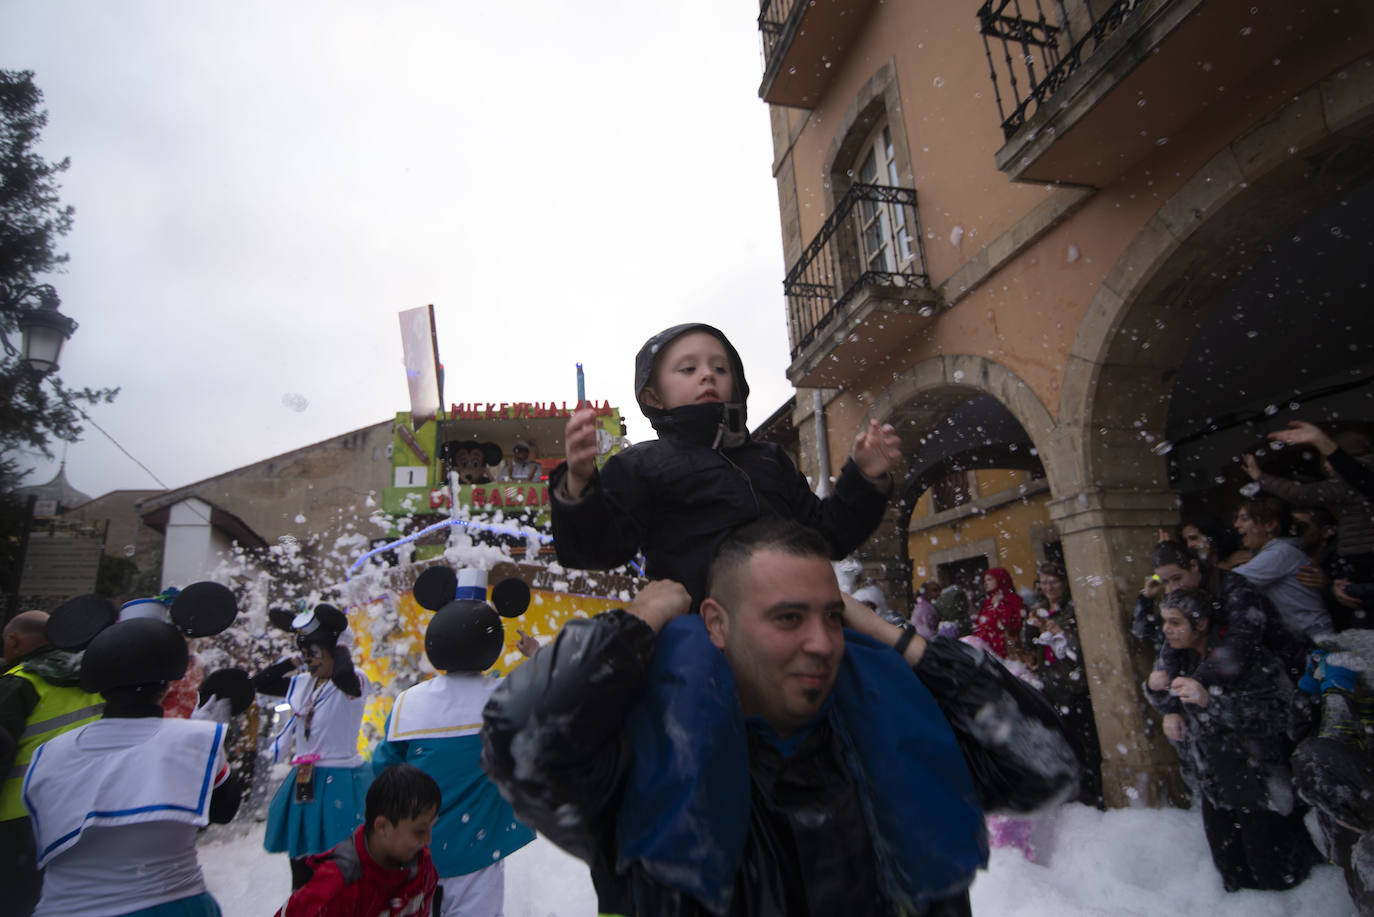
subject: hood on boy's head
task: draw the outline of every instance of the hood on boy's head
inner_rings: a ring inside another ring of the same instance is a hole
[[[707,333],[720,340],[730,361],[735,390],[732,402],[740,405],[741,423],[748,422],[745,407],[749,391],[741,359],[728,338],[719,330],[712,326],[701,323],[687,323],[671,327],[648,339],[637,354],[635,362],[635,395],[641,410],[651,421],[664,412],[644,405],[643,391],[652,381],[658,355],[671,343],[682,335],[698,331]]]

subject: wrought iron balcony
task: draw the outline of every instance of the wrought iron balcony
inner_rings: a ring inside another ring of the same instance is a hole
[[[997,167],[1014,180],[1104,187],[1162,146],[1192,130],[1249,93],[1276,99],[1291,95],[1374,47],[1374,6],[1339,0],[1305,0],[1300,12],[1288,3],[1255,4],[1252,0],[985,0],[977,12],[1006,143],[995,155]]]
[[[803,364],[818,362],[818,349],[830,351],[821,339],[828,331],[848,335],[873,312],[905,311],[926,316],[933,314],[934,293],[929,289],[914,189],[855,183],[843,197],[785,277],[784,288],[788,302],[789,336],[797,383],[812,374]]]
[[[1021,0],[987,0],[977,12],[1004,135],[1009,140],[1025,125],[1028,116],[1045,104],[1083,63],[1129,16],[1143,5],[1143,0],[1112,0],[1095,12],[1091,0],[1077,0],[1068,4],[1063,0],[1029,0],[1024,6],[1034,5],[1034,19],[1028,16]],[[1000,40],[1002,69],[1008,80],[1008,100],[1004,103],[998,72],[998,61],[989,38]],[[1046,17],[1045,5],[1050,6],[1051,18]]]
[[[758,95],[770,104],[813,109],[835,75],[844,56],[860,33],[874,0],[761,0],[758,21],[764,61],[764,76]]]

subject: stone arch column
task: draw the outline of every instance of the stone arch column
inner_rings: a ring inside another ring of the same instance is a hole
[[[1071,573],[1104,753],[1104,789],[1111,804],[1159,800],[1173,777],[1174,757],[1145,724],[1138,683],[1149,666],[1149,657],[1126,636],[1134,599],[1149,570],[1148,556],[1159,526],[1176,524],[1178,502],[1168,479],[1165,433],[1171,383],[1200,318],[1225,289],[1228,277],[1252,264],[1257,245],[1276,229],[1371,177],[1370,141],[1374,136],[1374,57],[1344,67],[1285,102],[1215,154],[1142,227],[1105,279],[1086,313],[1067,360],[1058,413],[1057,437],[1066,449],[1051,509]],[[1097,704],[1099,681],[1108,687],[1110,706]],[[1078,571],[1095,571],[1081,586]]]

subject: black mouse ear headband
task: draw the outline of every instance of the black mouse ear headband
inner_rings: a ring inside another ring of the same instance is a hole
[[[425,649],[431,664],[443,671],[480,672],[490,668],[498,659],[505,640],[501,617],[519,617],[530,605],[530,591],[528,585],[518,577],[503,578],[491,591],[491,604],[486,601],[486,572],[469,568],[456,572],[448,567],[431,567],[420,575],[412,589],[417,603],[435,613],[426,630]]]

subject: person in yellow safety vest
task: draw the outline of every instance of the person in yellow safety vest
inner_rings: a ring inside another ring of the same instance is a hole
[[[6,912],[26,917],[31,914],[41,894],[42,877],[38,867],[33,830],[21,797],[24,779],[31,758],[38,747],[59,734],[99,718],[103,708],[103,696],[84,691],[78,686],[81,654],[61,651],[50,645],[43,631],[49,616],[43,611],[25,611],[11,619],[0,634],[7,669],[0,678],[0,805],[0,849],[8,852],[0,858],[0,900],[13,909]]]

